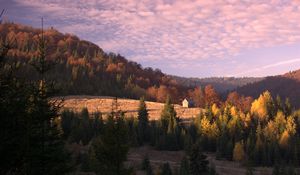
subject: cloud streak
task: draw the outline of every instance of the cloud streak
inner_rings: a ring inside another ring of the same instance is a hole
[[[294,63],[300,62],[300,58],[296,59],[292,59],[278,62],[267,65],[257,68],[253,69],[243,72],[236,74],[234,75],[243,75],[252,74],[257,72],[261,72],[267,69],[273,68],[285,65],[290,65]]]

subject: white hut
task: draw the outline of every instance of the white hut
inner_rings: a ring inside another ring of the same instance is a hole
[[[194,107],[193,106],[193,101],[189,99],[185,98],[182,102],[182,106],[186,108]]]

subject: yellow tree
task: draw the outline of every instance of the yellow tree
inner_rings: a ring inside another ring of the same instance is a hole
[[[214,103],[212,106],[212,112],[214,116],[215,117],[216,117],[220,114],[220,110],[216,104]]]
[[[279,144],[281,148],[287,148],[290,136],[288,131],[286,129],[281,135],[279,142]]]
[[[246,155],[244,149],[244,144],[242,142],[239,142],[235,143],[235,144],[233,152],[233,160],[238,161],[243,161],[245,159]]]
[[[286,125],[286,121],[284,113],[282,111],[278,111],[275,118],[274,119],[275,128],[278,135],[279,133],[279,135],[284,132]]]
[[[287,119],[286,125],[286,129],[287,131],[290,135],[294,135],[296,132],[296,124],[294,118],[291,116],[290,115]]]
[[[258,118],[260,121],[267,120],[269,116],[269,111],[268,111],[270,107],[273,102],[273,100],[269,91],[266,91],[262,94],[261,94],[259,98],[255,100],[254,101],[251,106],[251,113],[258,117]]]
[[[263,133],[265,138],[271,141],[276,141],[278,137],[278,133],[275,126],[274,121],[273,122],[272,120],[268,122],[266,126],[263,130],[264,131]]]

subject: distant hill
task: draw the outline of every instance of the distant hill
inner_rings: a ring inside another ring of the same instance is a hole
[[[259,96],[262,92],[266,90],[270,91],[275,98],[278,94],[281,98],[286,99],[284,98],[289,98],[290,102],[296,107],[300,107],[300,70],[295,70],[297,71],[292,71],[283,75],[275,76],[270,76],[261,81],[253,83],[237,88],[237,92],[244,95],[251,96],[255,98]]]
[[[214,86],[214,87],[219,93],[223,93],[227,91],[230,91],[239,87],[256,82],[262,81],[265,78],[253,77],[243,77],[239,78],[231,77],[221,77],[201,78],[188,78],[176,76],[170,76],[173,78],[180,84],[183,84],[188,87],[192,87],[199,86],[203,87],[209,84]]]

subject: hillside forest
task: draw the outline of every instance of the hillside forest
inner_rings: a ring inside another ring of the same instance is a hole
[[[215,86],[216,86],[220,93],[235,87],[258,81],[260,79],[243,78],[226,81],[222,78],[214,80],[204,80],[203,83],[190,83],[191,80],[167,75],[163,73],[158,69],[153,69],[149,67],[143,68],[140,64],[126,59],[121,55],[113,53],[106,53],[98,46],[88,41],[80,40],[77,36],[70,34],[63,34],[52,28],[44,30],[44,36],[47,54],[46,59],[56,65],[48,73],[45,78],[51,81],[56,80],[55,87],[64,87],[59,91],[59,95],[84,95],[113,96],[137,99],[144,96],[146,100],[161,102],[165,102],[168,94],[175,103],[179,103],[186,97],[194,98],[194,94],[200,92],[197,88],[202,87],[203,93],[216,93]],[[34,80],[38,79],[34,69],[31,65],[33,59],[38,53],[38,39],[42,30],[19,24],[9,23],[0,24],[0,38],[10,44],[10,48],[7,54],[10,58],[9,61],[15,61],[20,68],[17,71],[19,76],[25,77]],[[196,106],[205,107],[200,102]],[[218,87],[224,87],[222,90]],[[195,98],[194,101],[200,101]]]

